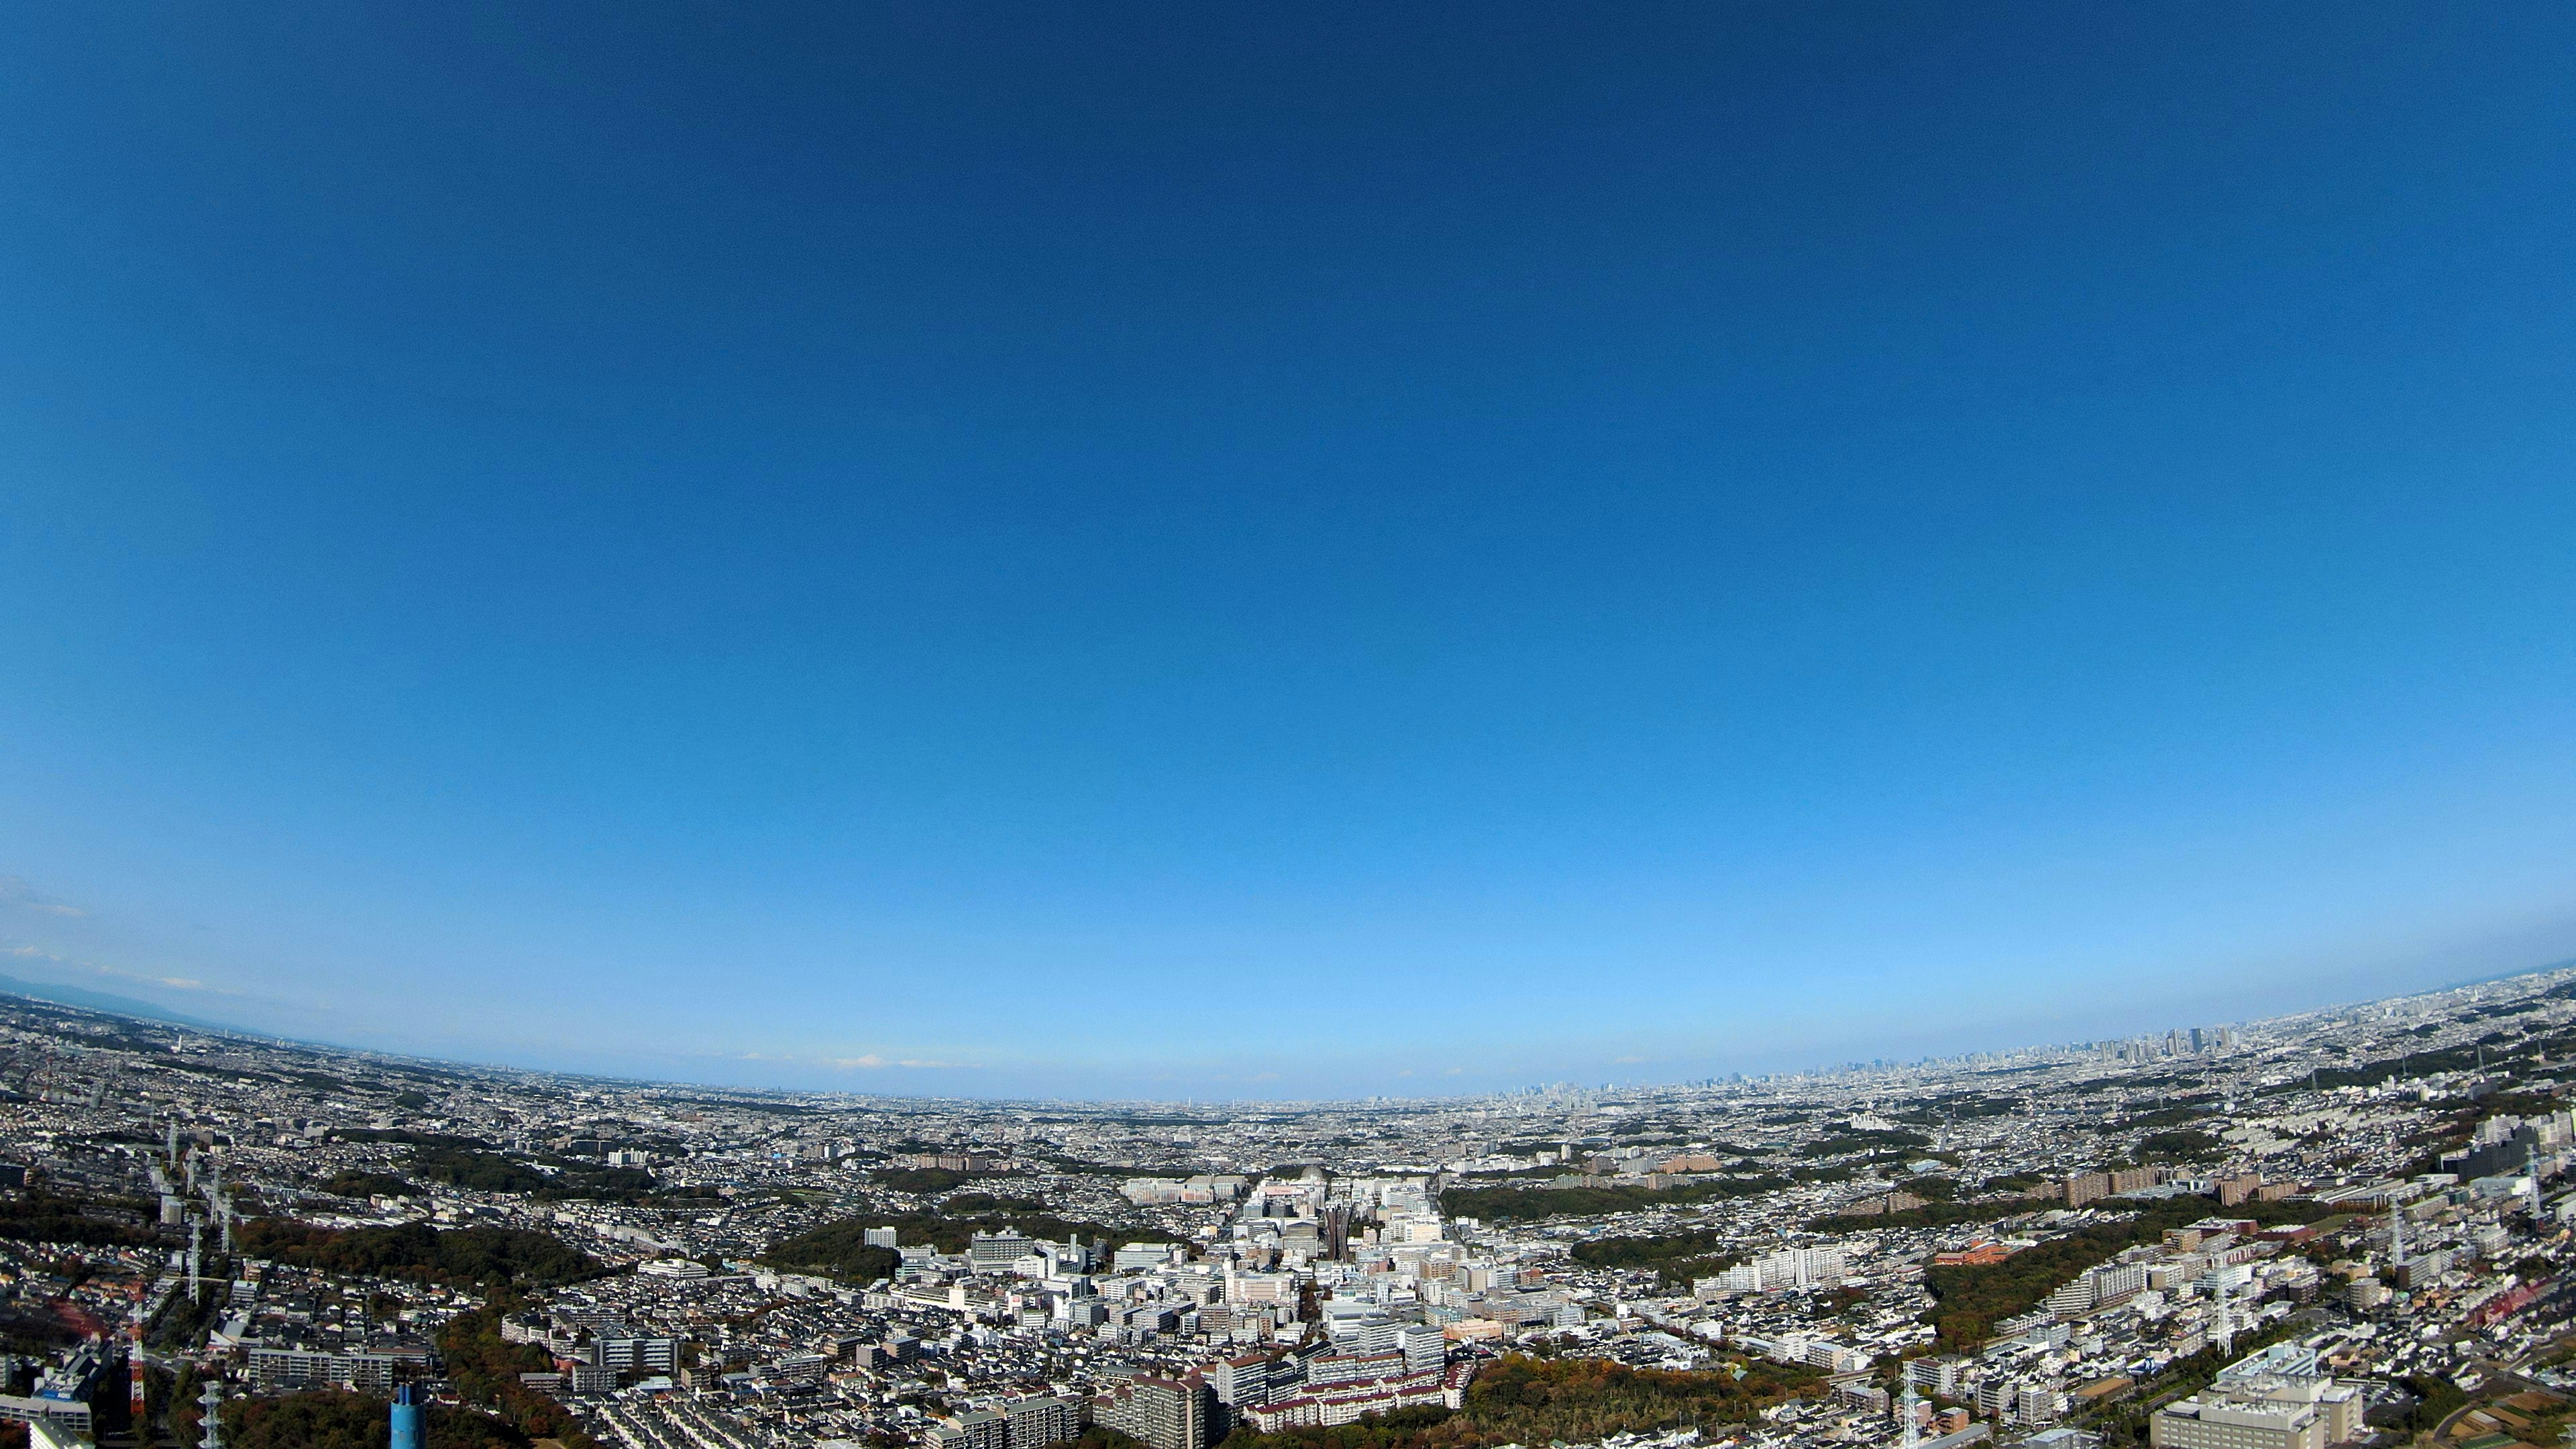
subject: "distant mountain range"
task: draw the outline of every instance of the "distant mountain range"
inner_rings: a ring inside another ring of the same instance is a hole
[[[258,1035],[236,1025],[174,1012],[144,1000],[72,986],[28,981],[0,975],[0,993],[121,1016],[220,1031]]]

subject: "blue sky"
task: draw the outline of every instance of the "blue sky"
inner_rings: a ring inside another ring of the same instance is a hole
[[[2576,91],[2576,17],[2562,7],[1297,7],[1293,9],[332,5],[250,14],[199,7],[28,7],[0,20],[0,967],[312,1038],[530,1065],[875,1091],[1279,1096],[1649,1080],[2162,1029],[2408,989],[2576,956]]]

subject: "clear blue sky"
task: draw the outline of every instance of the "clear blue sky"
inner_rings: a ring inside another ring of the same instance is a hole
[[[2560,5],[875,7],[22,5],[0,30],[0,970],[323,1039],[528,1064],[877,1091],[1288,1096],[1652,1079],[2152,1030],[2384,993],[2576,955],[2576,12]]]

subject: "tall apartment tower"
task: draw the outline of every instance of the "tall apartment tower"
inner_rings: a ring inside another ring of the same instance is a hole
[[[1155,1449],[1208,1449],[1217,1409],[1215,1392],[1202,1380],[1195,1376],[1181,1380],[1141,1377],[1115,1391],[1107,1403],[1109,1426],[1135,1437]]]

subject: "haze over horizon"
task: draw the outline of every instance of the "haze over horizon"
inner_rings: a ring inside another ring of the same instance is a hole
[[[2576,957],[2576,195],[2576,14],[2533,5],[2459,11],[1665,8],[745,12],[666,6],[520,11],[378,6],[22,10],[0,23],[0,309],[0,971],[286,1035],[432,1056],[709,1082],[971,1095],[1338,1097],[1705,1076],[2164,1031],[2423,989]]]

